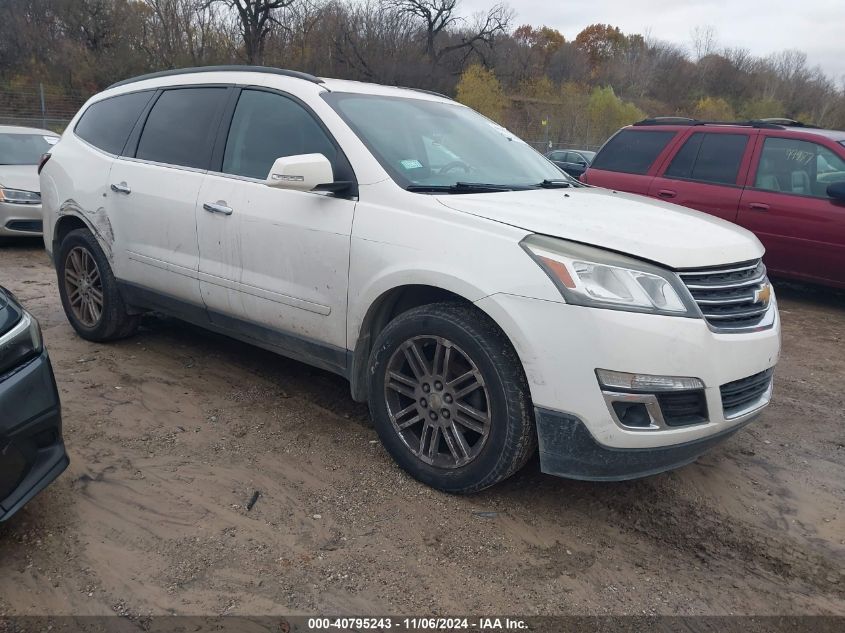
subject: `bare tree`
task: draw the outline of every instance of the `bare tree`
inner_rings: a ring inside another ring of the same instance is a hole
[[[456,14],[458,0],[389,0],[387,4],[421,22],[424,35],[424,51],[434,65],[439,65],[443,58],[454,52],[463,51],[465,59],[471,52],[479,52],[482,45],[491,46],[496,35],[506,33],[514,14],[505,4],[496,4],[486,12],[476,15],[474,24],[467,26],[466,20]],[[438,42],[448,34],[450,27],[460,31],[456,41],[439,46]]]
[[[204,6],[208,7],[213,4],[224,4],[236,12],[239,18],[241,34],[243,41],[246,60],[248,64],[258,64],[263,63],[265,45],[266,39],[275,23],[281,25],[275,14],[276,11],[288,7],[297,0],[205,0]]]

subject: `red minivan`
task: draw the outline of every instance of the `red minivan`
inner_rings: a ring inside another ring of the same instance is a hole
[[[650,196],[699,210],[736,223],[754,232],[766,248],[765,262],[772,275],[845,288],[845,132],[812,128],[793,121],[770,119],[739,124],[715,123],[675,118],[659,118],[645,120],[621,129],[605,143],[581,179],[588,184]]]

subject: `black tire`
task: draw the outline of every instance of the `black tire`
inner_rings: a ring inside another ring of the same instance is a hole
[[[70,323],[80,337],[90,341],[103,342],[118,340],[134,334],[138,327],[140,316],[129,314],[119,290],[108,260],[93,234],[87,229],[75,229],[67,234],[57,249],[56,258],[56,266],[60,296],[65,313]],[[68,261],[72,251],[77,254],[84,251],[93,261],[99,274],[98,280],[102,297],[102,308],[97,318],[88,323],[84,322],[71,305],[69,294],[72,292],[66,280],[66,272],[69,265],[74,265]]]
[[[401,468],[421,482],[445,492],[464,494],[476,492],[502,481],[520,469],[537,449],[533,410],[527,381],[518,356],[506,336],[486,314],[473,307],[456,303],[440,303],[417,307],[401,314],[388,324],[377,337],[370,355],[368,373],[368,401],[375,427],[384,446]],[[447,376],[477,370],[468,380],[478,382],[473,395],[487,416],[485,435],[460,427],[464,438],[476,439],[474,445],[458,442],[455,427],[463,413],[452,408],[452,426],[425,432],[425,425],[447,425],[451,422],[444,412],[437,421],[427,421],[423,413],[439,407],[445,402],[454,403],[452,397],[439,395],[420,409],[410,394],[422,395],[421,389],[427,386],[431,395],[436,387],[427,385],[432,377],[419,378],[417,387],[408,387],[408,394],[397,388],[396,372],[406,377],[412,369],[416,375],[422,366],[431,374],[438,373],[438,359],[446,379],[437,382],[440,395],[451,390],[458,404],[457,379],[449,380]],[[423,365],[416,364],[417,370],[401,356],[412,342],[418,342],[423,352]],[[437,351],[439,345],[450,348],[451,358],[466,358],[468,364],[450,374],[443,359],[446,353]],[[405,406],[418,408],[398,419],[396,409]],[[423,417],[406,429],[401,431],[401,420]],[[477,452],[471,459],[465,447]],[[396,370],[401,362],[406,362],[405,370]],[[416,430],[420,429],[416,446],[414,441]]]

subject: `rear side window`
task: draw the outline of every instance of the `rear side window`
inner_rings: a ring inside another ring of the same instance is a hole
[[[747,134],[729,134],[696,132],[690,136],[675,156],[664,174],[668,178],[688,179],[701,182],[721,184],[736,184],[738,172],[749,138]]]
[[[221,107],[227,92],[226,88],[205,87],[201,88],[179,88],[163,92],[152,108],[143,128],[136,153],[137,158],[156,162],[202,169],[207,169]]]
[[[150,91],[144,91],[108,98],[93,104],[85,111],[75,127],[75,134],[95,147],[118,156],[123,150],[125,144],[138,118],[154,93]]]
[[[608,141],[599,152],[592,164],[593,168],[602,170],[635,174],[643,174],[647,173],[653,162],[676,134],[672,131],[642,131],[627,129],[619,132]]]

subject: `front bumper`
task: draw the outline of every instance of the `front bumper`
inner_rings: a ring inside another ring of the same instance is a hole
[[[61,474],[69,463],[63,442],[61,430],[61,417],[58,393],[49,357],[45,351],[12,372],[0,378],[0,522],[5,521]]]
[[[0,236],[40,236],[43,230],[42,204],[19,204],[0,202]]]
[[[541,468],[544,473],[572,479],[595,481],[620,481],[645,477],[681,467],[694,461],[713,446],[726,439],[755,418],[758,414],[746,418],[742,423],[734,425],[715,434],[699,439],[663,447],[626,449],[604,447],[596,441],[582,421],[571,415],[535,407],[535,418],[539,442]]]
[[[775,311],[773,327],[758,332],[718,333],[711,331],[703,319],[670,317],[582,307],[506,294],[496,294],[478,301],[477,305],[496,320],[512,341],[525,369],[535,407],[548,413],[541,415],[551,438],[570,437],[571,443],[552,441],[547,443],[546,455],[562,451],[577,452],[590,442],[581,441],[583,432],[598,446],[608,450],[627,450],[677,448],[732,433],[760,413],[759,408],[738,416],[724,414],[720,386],[763,372],[777,363],[780,347],[780,323]],[[596,369],[663,376],[697,377],[704,382],[708,419],[701,423],[650,430],[624,428],[614,419],[597,380]],[[647,469],[632,467],[630,476],[649,474]],[[558,470],[549,457],[543,464],[543,470]],[[583,431],[570,432],[573,423],[560,420],[577,420],[575,427],[583,427]],[[674,461],[679,465],[695,458],[685,455]],[[666,465],[657,471],[673,467],[671,458],[666,458]],[[622,478],[624,471],[615,472],[612,478]],[[560,424],[559,432],[549,426]],[[566,476],[578,474],[570,470]]]

